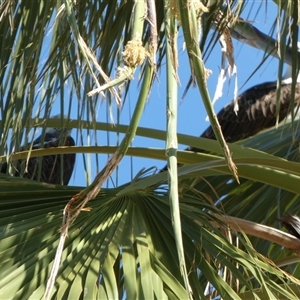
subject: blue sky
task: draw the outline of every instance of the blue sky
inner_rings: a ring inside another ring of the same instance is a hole
[[[206,112],[204,107],[197,87],[191,87],[182,102],[181,98],[190,76],[187,56],[187,52],[183,50],[182,37],[182,33],[179,33],[178,49],[180,49],[179,58],[179,72],[180,84],[178,87],[178,132],[195,136],[199,136],[206,128],[209,124],[206,120]],[[253,77],[249,78],[254,70],[261,62],[263,56],[263,52],[233,40],[235,50],[234,55],[237,68],[237,73],[239,93],[250,87],[263,82],[276,80],[277,74],[278,61],[274,58],[269,58],[258,72]],[[140,126],[149,128],[166,130],[166,90],[165,69],[163,66],[159,72],[159,82],[156,80],[140,123]],[[267,11],[265,5],[261,6],[262,1],[247,1],[247,6],[242,15],[243,18],[249,21],[262,32],[268,34],[277,14],[277,6],[271,1],[267,1]],[[155,166],[159,169],[165,165],[166,162],[134,157],[132,161],[133,165],[133,169],[131,169],[131,161],[129,157],[124,158],[119,167],[118,185],[130,181],[137,172],[144,168]],[[211,98],[213,98],[221,65],[221,49],[218,43],[206,62],[206,68],[212,70],[212,73],[208,79],[207,83]],[[120,124],[128,124],[134,107],[136,102],[138,86],[138,73],[136,73],[124,106],[120,114]],[[78,154],[75,170],[69,185],[85,186],[87,182],[84,173],[82,154]],[[234,80],[229,83],[228,79],[224,84],[223,96],[215,105],[215,111],[217,112],[227,103],[233,99]],[[164,148],[166,143],[152,139],[144,139],[136,136],[133,142],[133,146]],[[98,113],[97,121],[102,122],[110,121],[107,116],[106,102],[100,105]],[[108,145],[106,133],[99,133],[98,140],[98,144],[104,146]],[[92,170],[92,178],[94,178],[96,171],[94,155],[90,155],[90,163]],[[107,155],[101,155],[99,158],[99,167],[102,168],[107,161]],[[117,138],[115,134],[111,134],[109,144],[115,146]],[[72,105],[72,115],[77,116],[78,105]],[[116,185],[116,175],[113,174],[110,187],[113,181]],[[115,108],[114,113],[115,120],[117,120],[117,114]],[[179,149],[184,149],[186,146],[180,144]],[[53,115],[58,113],[53,109]],[[74,132],[72,137],[76,137],[76,132]],[[86,146],[88,141],[83,141]]]
[[[191,87],[182,102],[180,99],[182,95],[190,76],[186,51],[182,50],[182,38],[179,38],[178,47],[181,50],[179,56],[179,76],[181,84],[178,88],[178,94],[180,98],[178,99],[178,133],[182,133],[191,135],[198,136],[204,131],[209,124],[206,120],[206,112],[204,107],[197,87]],[[274,58],[270,58],[256,75],[249,79],[249,77],[253,71],[260,63],[263,55],[262,51],[252,48],[233,39],[235,50],[235,55],[239,88],[239,92],[259,83],[276,80],[277,72],[277,60]],[[159,73],[159,82],[155,82],[154,86],[140,123],[140,126],[166,130],[166,91],[165,70],[163,67]],[[272,1],[268,1],[268,10],[260,9],[256,17],[255,15],[261,2],[261,1],[252,2],[248,0],[249,3],[242,17],[254,22],[252,24],[265,33],[268,33],[277,12],[277,6]],[[213,73],[209,78],[207,83],[211,98],[213,98],[221,64],[221,49],[218,43],[206,63],[206,68],[211,69]],[[135,84],[137,82],[138,74],[136,74],[128,97],[121,113],[120,124],[128,124],[129,120],[129,116],[135,104],[137,95]],[[234,80],[225,82],[223,93],[223,97],[217,101],[215,108],[216,113],[227,103],[232,100],[233,96]],[[157,166],[159,169],[165,165],[165,162],[133,157],[133,176],[142,168],[145,167]],[[131,173],[131,163],[129,158],[124,158],[119,168],[118,185],[130,181]],[[164,148],[166,143],[152,139],[144,139],[136,137],[133,142],[133,146],[152,147]],[[78,162],[75,179],[71,184],[79,185],[78,171],[80,171],[80,162]],[[102,111],[99,116],[99,121],[105,121],[106,116],[104,106],[102,106]],[[252,6],[252,12],[248,18],[248,13]],[[106,158],[102,158],[102,164],[106,163]],[[180,145],[179,149],[184,149],[186,146]],[[116,178],[113,174],[112,178],[113,182]],[[111,142],[113,145],[113,138]]]

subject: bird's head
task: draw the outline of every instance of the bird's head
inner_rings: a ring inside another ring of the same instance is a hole
[[[48,127],[50,128],[46,128],[46,134],[56,135],[65,136],[63,137],[71,136],[71,134],[72,128],[68,127]],[[52,118],[62,119],[62,115],[60,114],[53,116]],[[63,117],[63,120],[68,120],[68,118],[65,114]],[[64,122],[61,124],[63,125],[66,123]]]

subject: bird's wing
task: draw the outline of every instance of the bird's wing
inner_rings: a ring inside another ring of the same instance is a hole
[[[57,147],[59,142],[59,137],[51,133],[46,133],[44,138],[43,140],[41,135],[32,142],[26,145],[21,147],[20,150],[21,151],[26,151],[32,147],[32,149],[36,149],[48,147]],[[8,168],[7,162],[3,162],[1,166],[1,173],[7,173],[7,166]],[[19,163],[20,165],[21,161],[20,159],[16,172],[20,172],[20,168]]]
[[[224,137],[227,142],[235,142],[254,135],[263,130],[271,127],[276,124],[276,83],[263,83],[247,90],[238,97],[239,110],[236,115],[234,111],[234,102],[232,101],[227,105],[218,113],[217,117],[221,127]],[[279,122],[288,116],[291,97],[291,84],[285,84],[281,86],[280,99]],[[215,139],[215,136],[210,125],[201,136],[210,139]],[[295,101],[299,103],[300,101],[300,84],[296,85]]]
[[[239,111],[235,114],[234,107],[234,101],[232,101],[221,110],[217,115],[218,120],[222,130],[222,132],[226,142],[232,143],[254,135],[263,130],[270,128],[276,124],[276,97],[277,89],[276,82],[268,82],[253,87],[247,90],[238,96]],[[279,122],[280,122],[287,117],[290,111],[290,102],[292,97],[291,92],[291,84],[285,84],[283,83],[281,87],[280,94]],[[211,139],[216,139],[211,126],[209,126],[200,137]],[[300,104],[300,82],[295,87],[295,103]],[[186,150],[198,152],[202,152],[203,150],[192,147],[188,147]],[[160,171],[165,171],[167,167],[165,167]]]
[[[49,155],[42,157],[34,157],[30,158],[27,162],[26,168],[23,177],[34,180],[38,180],[39,174],[38,175],[39,169],[38,167],[41,159],[41,168],[40,181],[49,183],[54,184],[60,184],[67,185],[71,177],[74,167],[76,154],[64,154],[62,155]],[[56,147],[60,146],[60,141],[59,137],[51,133],[46,133],[43,140],[40,136],[32,142],[32,149]],[[62,143],[66,146],[75,146],[74,139],[69,135]],[[18,160],[15,171],[14,176],[20,176],[21,166],[24,160]],[[7,173],[7,164],[6,162],[1,165],[1,173]],[[22,151],[30,149],[31,143],[26,146],[21,148]],[[63,160],[63,174],[61,174],[61,163],[62,165],[61,157]]]
[[[75,161],[76,154],[65,154],[61,155],[49,155],[42,157],[41,175],[40,180],[42,182],[46,182],[52,184],[60,184],[67,185],[70,179],[73,172]],[[28,160],[27,171],[24,175],[24,177],[36,180],[38,179],[38,168],[40,157],[34,157]],[[43,148],[57,147],[61,144],[59,138],[55,138],[50,136],[45,136],[45,143]],[[67,136],[64,142],[62,141],[64,146],[75,146],[75,141],[71,136]],[[37,149],[39,144],[38,140],[34,141],[33,149]],[[63,173],[60,172],[63,170]],[[34,142],[37,141],[37,143]]]

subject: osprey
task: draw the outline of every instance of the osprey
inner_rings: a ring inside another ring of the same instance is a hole
[[[234,110],[235,103],[232,101],[223,108],[217,115],[218,120],[222,130],[222,132],[226,142],[232,143],[252,136],[265,129],[272,127],[276,124],[276,112],[277,90],[277,81],[272,82],[266,82],[250,88],[238,96],[237,102],[238,100],[239,109],[237,113]],[[280,103],[278,121],[280,122],[290,114],[290,104],[292,96],[292,82],[291,75],[292,67],[288,66],[286,73],[282,78],[279,99]],[[297,81],[295,88],[294,100],[298,105],[300,102],[300,75],[298,75]],[[200,137],[211,139],[216,139],[211,126],[209,126],[202,134]],[[189,146],[188,150],[197,152],[200,150]]]
[[[52,184],[59,184],[68,185],[70,179],[74,168],[76,154],[64,154],[62,155],[51,155],[40,157],[34,157],[22,160],[18,160],[15,164],[13,174],[15,176],[22,176],[22,177]],[[49,148],[61,146],[74,146],[75,144],[74,140],[71,136],[71,129],[63,128],[47,128],[46,130],[44,140],[41,135],[31,143],[26,146],[21,147],[21,151],[29,150],[32,143],[32,149]],[[8,165],[6,162],[1,165],[1,173],[8,173]],[[41,161],[41,167],[40,178],[39,175],[39,164]],[[24,174],[20,174],[22,170],[24,170]],[[61,169],[64,172],[61,174]]]
[[[266,82],[252,87],[247,90],[238,96],[238,103],[239,109],[237,113],[234,111],[235,103],[233,100],[222,109],[217,115],[218,120],[224,137],[226,142],[232,143],[252,136],[263,130],[273,127],[276,123],[276,112],[277,90],[277,81],[272,82]],[[287,73],[282,77],[279,99],[280,103],[278,121],[280,122],[290,114],[290,104],[292,96],[292,82],[291,75],[292,67],[288,66]],[[295,88],[294,100],[296,104],[300,104],[300,72],[297,77],[297,81]],[[201,137],[211,139],[216,139],[215,135],[211,126],[210,126],[199,136]],[[189,147],[185,150],[197,152],[203,152],[203,150],[193,147]],[[161,171],[167,171],[167,165]]]

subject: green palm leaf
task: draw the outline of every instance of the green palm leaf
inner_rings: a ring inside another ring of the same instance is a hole
[[[89,201],[69,230],[62,251],[62,256],[51,297],[55,299],[125,299],[186,299],[190,297],[180,270],[184,267],[178,261],[178,234],[174,235],[173,224],[182,224],[182,239],[189,284],[194,298],[200,299],[218,297],[226,299],[295,299],[300,298],[298,257],[291,251],[260,237],[247,235],[241,230],[230,230],[226,223],[227,215],[259,223],[278,228],[277,219],[286,211],[299,215],[300,174],[298,148],[298,121],[291,122],[229,147],[238,168],[239,184],[233,178],[218,142],[178,134],[178,142],[203,149],[206,153],[190,153],[178,150],[178,163],[187,164],[178,169],[178,192],[180,217],[174,219],[170,212],[168,176],[164,173],[154,174],[154,169],[143,170],[129,183],[109,189],[101,189],[94,199]],[[165,29],[165,14],[169,8],[167,1],[55,1],[3,0],[0,6],[0,32],[2,39],[0,54],[0,146],[1,162],[5,160],[64,153],[95,154],[98,165],[98,154],[118,153],[150,159],[165,159],[165,150],[128,147],[134,135],[164,140],[167,132],[138,127],[143,104],[150,93],[154,79],[164,67],[165,58],[177,73],[175,40]],[[86,192],[82,187],[54,186],[0,174],[0,294],[2,299],[40,299],[44,297],[48,280],[60,242],[63,220],[63,211],[73,196]],[[221,1],[210,1],[208,13],[188,1],[176,1],[178,11],[168,19],[174,34],[179,16],[191,66],[190,72],[197,82],[212,123],[214,114],[206,88],[203,63],[208,59],[220,36],[228,29],[233,36],[270,54],[277,55],[271,46],[276,44],[271,31],[269,36],[260,34],[248,23],[238,18],[246,7],[247,1],[234,1],[229,8]],[[31,127],[45,127],[62,125],[62,120],[48,118],[56,110],[72,119],[71,124],[77,131],[77,148],[62,147],[18,153],[22,144],[30,142],[35,132]],[[114,105],[120,106],[120,99],[126,100],[131,84],[132,75],[137,71],[140,75],[142,85],[136,96],[139,100],[129,126],[118,125],[113,127],[97,122],[97,114],[101,99],[107,97],[107,115],[112,114]],[[280,47],[279,78],[285,61],[297,65],[295,52],[297,31],[297,6],[277,4],[287,13],[280,12],[282,21]],[[115,69],[124,67],[122,55],[125,45],[138,35],[149,54],[148,61],[137,67],[130,68],[118,78]],[[99,130],[107,132],[127,133],[120,147],[97,146],[97,139],[85,143],[85,135],[89,138]],[[173,71],[168,73],[169,97],[176,88]],[[91,159],[84,157],[85,172],[89,178]],[[286,49],[289,31],[293,37],[292,51]],[[175,118],[167,131],[176,136]],[[100,85],[109,87],[101,93],[94,93]],[[170,175],[177,180],[176,167]],[[217,133],[218,139],[226,147],[221,135]],[[213,36],[208,35],[212,27],[215,31]],[[173,110],[177,98],[173,94]],[[152,13],[145,18],[146,9]],[[71,113],[76,106],[76,117]],[[294,79],[298,70],[293,69]],[[93,97],[87,95],[94,90]],[[289,16],[295,17],[290,23]],[[177,197],[176,186],[173,194]]]
[[[137,188],[127,193],[120,193],[131,184],[114,189],[104,190],[90,203],[91,211],[82,213],[69,234],[65,248],[54,294],[58,298],[77,296],[87,292],[86,297],[116,298],[128,295],[149,298],[160,295],[181,299],[187,296],[182,284],[180,274],[178,270],[176,248],[174,243],[167,195],[165,191],[152,186],[142,190]],[[1,192],[1,199],[5,198],[10,200],[1,204],[1,225],[3,233],[1,237],[1,290],[4,297],[14,294],[16,298],[38,298],[43,295],[52,260],[56,249],[61,221],[61,212],[69,197],[77,190],[73,188],[59,187],[52,187],[13,178],[2,185],[5,189]],[[190,280],[193,290],[203,295],[207,280],[225,297],[238,297],[218,273],[225,267],[232,272],[232,276],[240,281],[240,286],[249,289],[263,282],[270,297],[280,287],[264,274],[267,272],[280,278],[283,284],[285,276],[277,269],[268,264],[259,256],[253,256],[253,249],[244,241],[247,250],[240,250],[228,242],[222,232],[211,223],[212,217],[206,209],[215,210],[206,200],[197,196],[188,195],[181,198],[181,211],[183,223],[184,243]],[[239,263],[242,269],[247,269],[247,273],[256,276],[251,281],[243,276],[243,272],[234,265],[234,261]],[[278,291],[287,297],[291,297],[288,286]],[[18,184],[20,190],[19,195],[11,191],[11,187]],[[34,199],[31,195],[32,191],[39,196]],[[21,189],[23,197],[19,200]],[[26,212],[26,206],[31,208]],[[257,277],[257,271],[261,278]]]

